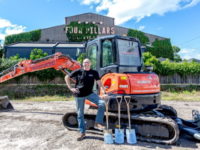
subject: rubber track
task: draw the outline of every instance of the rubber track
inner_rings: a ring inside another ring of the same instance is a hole
[[[179,138],[179,130],[178,126],[175,121],[170,118],[166,117],[161,117],[153,115],[133,115],[131,118],[131,122],[141,122],[141,124],[140,128],[142,128],[144,126],[145,129],[146,125],[145,127],[146,124],[152,125],[152,127],[156,125],[157,127],[159,124],[159,127],[163,126],[163,128],[167,129],[169,133],[170,137],[169,139],[166,139],[166,137],[163,137],[162,132],[156,133],[157,134],[161,133],[160,134],[160,137],[153,137],[146,135],[148,136],[140,136],[145,133],[138,133],[137,129],[136,131],[137,135],[137,139],[141,141],[151,142],[155,143],[166,144],[172,144],[176,142]],[[75,115],[73,116],[76,117],[76,113],[74,112],[68,112],[70,113],[66,113],[63,117],[63,124],[67,129],[72,130],[78,130],[77,127],[77,125],[73,127],[68,125],[67,120],[66,122],[67,118],[71,115]],[[96,114],[96,110],[90,110],[86,113],[85,114],[85,119],[88,123],[88,121],[94,122],[94,121]],[[90,127],[87,130],[88,133],[103,134],[103,132],[96,130]],[[110,120],[117,120],[117,114],[109,112],[109,116]],[[127,115],[123,114],[121,114],[122,121],[123,119],[127,119]],[[157,132],[157,130],[153,131],[156,132]],[[128,120],[127,123],[128,125]],[[140,125],[135,125],[138,126]]]

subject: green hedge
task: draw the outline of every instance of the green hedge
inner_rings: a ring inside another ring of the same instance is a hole
[[[38,41],[40,39],[41,35],[41,30],[33,30],[35,31],[26,32],[18,34],[10,35],[5,37],[5,40],[4,45],[7,45],[20,42],[27,42]]]
[[[170,60],[168,59],[165,61],[161,62],[154,56],[151,53],[147,52],[145,53],[143,53],[143,58],[145,65],[149,66],[149,65],[154,67],[154,72],[155,72],[160,75],[172,75],[176,73],[182,76],[185,75],[191,75],[200,74],[200,63],[194,62],[170,62]]]

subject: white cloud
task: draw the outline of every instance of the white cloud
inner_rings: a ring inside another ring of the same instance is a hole
[[[200,57],[200,51],[199,53],[200,50],[196,49],[187,48],[183,48],[183,50],[182,48],[178,54],[181,56],[182,59],[189,59],[194,58],[199,59]]]
[[[145,26],[139,26],[138,29],[139,30],[141,31],[145,29]]]
[[[5,19],[1,19],[0,17],[0,28],[8,27],[12,26],[11,22]]]
[[[4,41],[5,37],[5,36],[13,34],[17,34],[25,31],[26,27],[21,25],[12,24],[9,20],[3,19],[0,18],[0,41]]]
[[[95,6],[97,12],[104,11],[106,10],[108,12],[107,15],[111,17],[115,18],[116,24],[121,24],[132,19],[139,21],[144,18],[150,16],[154,14],[160,15],[164,15],[165,13],[175,11],[194,6],[200,2],[200,0],[169,0],[165,1],[161,0],[82,0],[82,4],[87,5],[94,5],[94,8]]]
[[[95,4],[99,3],[101,0],[83,0],[82,3],[86,5]]]
[[[5,34],[1,34],[0,32],[0,40],[6,39],[5,38]]]
[[[12,27],[10,27],[6,28],[5,33],[6,35],[17,34],[25,31],[26,27],[19,25],[21,26],[15,25]]]

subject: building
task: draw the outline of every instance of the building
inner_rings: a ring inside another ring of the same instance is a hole
[[[77,53],[79,52],[83,52],[84,50],[84,44],[82,43],[47,43],[17,43],[12,45],[6,46],[5,47],[5,57],[7,58],[13,56],[17,54],[19,54],[21,58],[29,58],[31,51],[32,50],[36,48],[38,49],[42,49],[42,50],[50,55],[55,53],[56,52],[61,52],[66,55],[69,55],[71,58],[76,59],[77,59]]]
[[[18,43],[10,45],[5,46],[5,56],[8,57],[18,54],[22,57],[26,57],[26,58],[30,55],[30,51],[35,48],[39,48],[48,53],[48,54],[52,54],[58,51],[60,51],[64,53],[74,57],[75,59],[75,54],[77,50],[79,50],[83,51],[84,49],[83,43],[73,43],[69,42],[69,38],[67,35],[67,33],[75,34],[79,35],[76,37],[79,37],[82,32],[79,28],[75,26],[72,28],[69,27],[70,23],[75,22],[78,24],[84,23],[85,24],[92,24],[96,26],[94,27],[90,27],[86,29],[87,34],[95,35],[99,36],[115,34],[120,35],[126,36],[128,32],[129,29],[127,28],[115,25],[115,19],[110,17],[104,16],[98,14],[90,13],[83,13],[85,14],[81,14],[73,16],[65,17],[65,24],[57,26],[41,29],[41,33],[40,37],[37,41],[29,43]],[[161,40],[166,39],[166,38],[155,35],[150,34],[145,32],[145,36],[147,36],[149,40],[150,44],[156,39]],[[86,40],[93,38],[92,36],[86,36],[85,39]]]
[[[189,62],[195,62],[200,63],[200,60],[198,59],[192,58],[187,61]]]

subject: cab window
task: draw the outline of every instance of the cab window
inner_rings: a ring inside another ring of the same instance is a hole
[[[91,67],[92,69],[96,69],[96,65],[97,61],[96,63],[97,59],[97,45],[95,44],[93,44],[89,46],[87,50],[87,55],[90,60],[91,60],[91,65],[92,63]]]
[[[104,67],[114,64],[114,59],[113,50],[112,41],[110,40],[105,40],[103,41],[102,42],[102,67]]]

